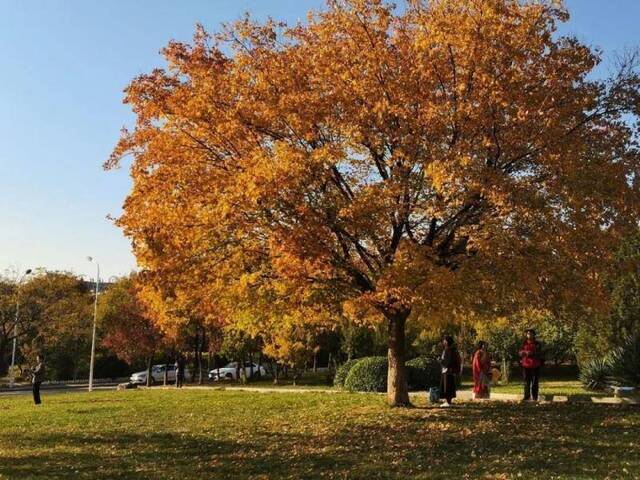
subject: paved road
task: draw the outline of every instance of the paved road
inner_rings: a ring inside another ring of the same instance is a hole
[[[72,385],[54,385],[41,387],[41,391],[42,395],[65,393],[74,393],[87,392],[89,386],[85,384],[74,384]],[[0,389],[0,396],[32,395],[31,389],[20,386],[13,389]],[[94,385],[93,390],[102,391],[115,390],[117,385],[118,384],[104,384]]]

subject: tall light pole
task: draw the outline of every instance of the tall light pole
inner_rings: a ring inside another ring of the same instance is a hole
[[[20,304],[20,288],[22,280],[32,272],[32,269],[27,269],[24,274],[17,279],[16,286],[16,309],[15,316],[13,337],[12,354],[10,372],[10,388],[13,388],[15,381],[15,362],[17,345],[18,329],[19,316]]]
[[[90,365],[89,380],[88,391],[91,392],[93,388],[94,365],[95,357],[96,326],[97,322],[97,310],[98,302],[99,286],[100,268],[99,263],[95,260],[97,271],[95,286],[94,313],[92,335],[91,352]],[[89,256],[87,258],[90,262],[94,262],[93,258]]]

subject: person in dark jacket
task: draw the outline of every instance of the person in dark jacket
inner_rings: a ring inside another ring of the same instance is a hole
[[[523,370],[524,384],[524,402],[533,399],[533,401],[538,401],[540,371],[543,361],[542,345],[536,339],[536,332],[532,329],[526,330],[526,338],[522,346],[519,351],[521,365]]]
[[[32,389],[34,402],[37,406],[41,404],[40,387],[45,378],[45,370],[44,357],[42,354],[38,354],[36,358],[36,365],[30,369],[31,374],[32,378]]]
[[[443,340],[443,344],[444,348],[440,359],[440,363],[442,368],[441,381],[440,388],[441,396],[446,401],[440,406],[449,408],[452,404],[452,399],[456,397],[456,378],[460,371],[460,356],[455,344],[452,336],[446,336]]]

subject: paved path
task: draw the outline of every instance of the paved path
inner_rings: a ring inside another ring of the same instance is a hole
[[[263,393],[345,393],[345,390],[331,389],[325,389],[297,387],[261,387],[239,386],[226,386],[222,387],[216,386],[196,385],[182,387],[189,389],[226,390],[228,391],[234,390]],[[640,404],[640,401],[636,398],[600,397],[590,397],[590,400],[580,400],[574,402],[588,402],[606,404]],[[516,402],[522,401],[523,394],[492,393],[490,400],[477,400],[480,401],[493,401]],[[545,395],[541,394],[541,403],[570,403],[569,396],[551,395]],[[472,401],[472,392],[469,390],[459,390],[457,393],[457,400],[466,401]],[[426,396],[427,392],[410,392],[410,397],[415,397]],[[172,388],[170,387],[151,387],[154,388]]]

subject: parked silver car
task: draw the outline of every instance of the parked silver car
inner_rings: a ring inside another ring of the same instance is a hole
[[[163,383],[165,368],[167,371],[167,381],[174,384],[176,377],[175,365],[171,364],[167,365],[161,364],[152,366],[152,373],[151,384]],[[130,378],[130,382],[136,384],[147,384],[147,370],[133,373]],[[189,378],[190,374],[187,368],[185,368],[185,378]]]
[[[237,362],[231,362],[226,365],[218,369],[214,369],[210,371],[208,376],[210,380],[214,381],[225,380],[236,380],[238,371]],[[253,370],[253,375],[257,375],[258,371],[263,378],[266,374],[266,369],[262,366],[258,367],[257,363],[245,362],[244,367],[247,379],[251,377],[251,373]]]

